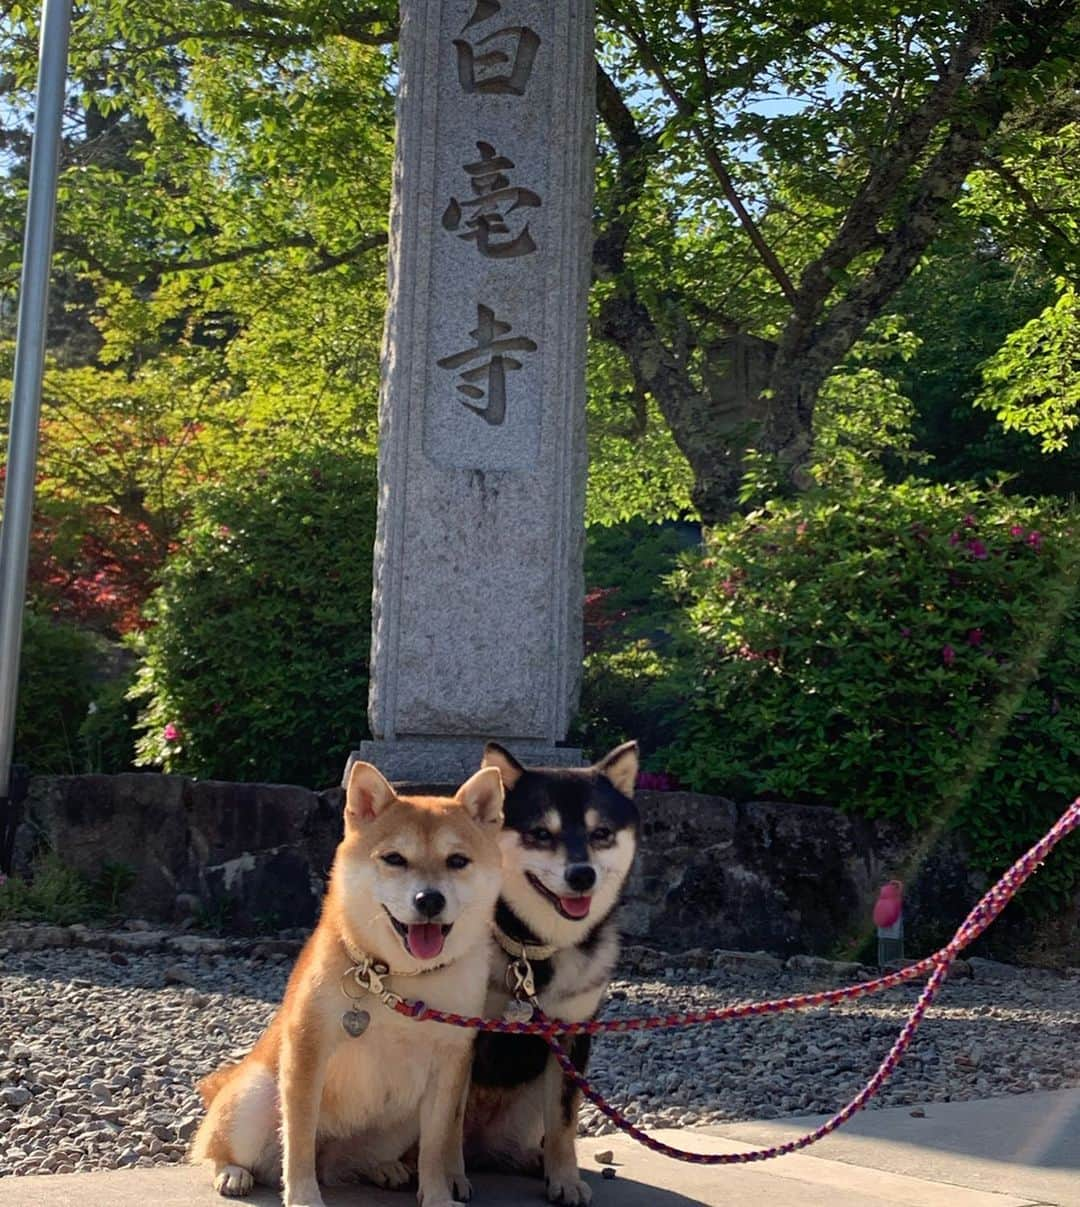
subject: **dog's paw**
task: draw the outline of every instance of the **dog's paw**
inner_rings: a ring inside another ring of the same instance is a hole
[[[467,1203],[473,1198],[473,1189],[471,1183],[464,1173],[452,1173],[450,1177],[451,1192],[454,1199],[463,1203]]]
[[[400,1160],[384,1161],[362,1169],[363,1176],[367,1177],[374,1185],[387,1189],[399,1189],[408,1184],[412,1176],[410,1169]]]
[[[215,1176],[213,1184],[216,1191],[224,1197],[241,1197],[250,1193],[254,1184],[253,1174],[248,1170],[236,1165],[225,1165]]]
[[[318,1187],[304,1189],[297,1192],[291,1192],[286,1189],[282,1196],[283,1207],[326,1207]]]
[[[587,1207],[591,1200],[591,1189],[580,1177],[576,1168],[561,1174],[549,1175],[546,1179],[546,1195],[549,1202],[567,1207]]]

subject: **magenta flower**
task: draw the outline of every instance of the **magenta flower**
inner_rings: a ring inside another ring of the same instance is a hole
[[[1041,549],[1043,538],[1040,532],[1033,530],[1027,535],[1027,544],[1037,551]]]
[[[219,535],[223,537],[230,535],[231,529],[228,525],[220,524],[218,529]]]
[[[982,628],[976,628],[969,631],[967,638],[968,644],[976,647],[981,646],[984,638],[984,634]]]
[[[988,552],[986,546],[981,540],[976,539],[968,542],[967,547],[973,558],[977,560],[986,560],[988,556]]]
[[[904,626],[900,628],[900,635],[905,638],[911,637],[912,631],[910,627]]]
[[[965,527],[972,528],[976,526],[975,516],[969,513],[963,518],[963,524]]]
[[[950,666],[955,662],[956,656],[956,651],[949,643],[942,647],[941,653],[942,661],[945,666]]]
[[[170,742],[179,740],[180,736],[180,730],[174,723],[170,722],[164,727],[163,734],[164,740]]]
[[[1010,529],[1010,535],[1014,538],[1023,538],[1025,535],[1025,529],[1019,525],[1013,525]]]
[[[668,791],[677,791],[680,785],[677,777],[667,772],[658,772],[642,771],[638,774],[636,786],[645,790]]]
[[[959,544],[961,539],[959,533],[954,531],[949,538],[949,543],[951,546],[955,546]]]

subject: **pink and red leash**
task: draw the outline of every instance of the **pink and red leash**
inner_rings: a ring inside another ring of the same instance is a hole
[[[960,951],[982,934],[1061,840],[1080,826],[1080,801],[1078,797],[1042,839],[1013,864],[972,909],[949,943],[936,953],[897,972],[859,984],[826,991],[713,1009],[639,1018],[566,1022],[539,1014],[524,1022],[459,1015],[427,1007],[423,1002],[397,1001],[391,1008],[411,1018],[489,1032],[541,1036],[548,1043],[568,1079],[616,1126],[646,1147],[671,1158],[704,1165],[744,1164],[769,1159],[804,1149],[840,1127],[868,1103],[895,1070]],[[740,1153],[702,1154],[679,1149],[649,1136],[610,1103],[576,1070],[559,1037],[677,1028],[815,1007],[860,998],[929,975],[928,981],[892,1047],[866,1085],[846,1105],[814,1131],[780,1145]]]

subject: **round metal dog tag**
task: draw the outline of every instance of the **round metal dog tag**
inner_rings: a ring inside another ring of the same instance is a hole
[[[522,1023],[530,1021],[534,1013],[532,1005],[525,1001],[511,999],[504,1008],[503,1017],[506,1022]]]
[[[365,1032],[370,1023],[370,1014],[367,1010],[351,1009],[343,1013],[341,1020],[344,1030],[352,1037],[359,1037]]]

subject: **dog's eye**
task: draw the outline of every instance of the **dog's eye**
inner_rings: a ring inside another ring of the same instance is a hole
[[[390,866],[395,867],[407,867],[407,861],[404,856],[397,852],[392,851],[384,854],[381,857],[384,862]]]
[[[529,837],[534,843],[541,844],[548,844],[552,842],[553,837],[550,831],[542,827],[532,829],[529,833]]]
[[[601,844],[609,842],[613,837],[612,832],[609,828],[600,826],[593,830],[590,835],[590,840],[594,843]]]
[[[463,854],[457,853],[449,855],[446,861],[446,866],[451,870],[460,870],[472,863],[471,859]]]

